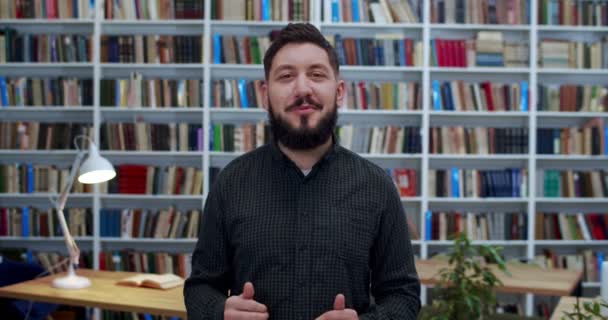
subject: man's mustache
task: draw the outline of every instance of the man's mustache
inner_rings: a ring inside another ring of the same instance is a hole
[[[313,101],[308,97],[299,97],[294,103],[289,106],[288,105],[287,111],[290,111],[305,104],[312,105],[315,109],[320,110],[322,109],[322,105]]]

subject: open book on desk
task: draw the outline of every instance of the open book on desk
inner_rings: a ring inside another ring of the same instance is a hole
[[[167,273],[162,275],[156,274],[140,274],[119,280],[115,283],[119,285],[141,287],[145,287],[161,289],[168,289],[182,285],[183,285],[185,279],[173,274]]]

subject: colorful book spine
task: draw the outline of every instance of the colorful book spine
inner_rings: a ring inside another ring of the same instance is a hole
[[[425,218],[425,240],[432,240],[432,213],[429,209],[426,213]]]
[[[434,109],[436,111],[441,111],[441,104],[442,106],[441,99],[440,84],[438,80],[433,80],[432,84],[433,88],[433,94],[432,92]]]
[[[520,107],[521,111],[525,111],[527,112],[529,108],[529,89],[528,82],[526,81],[522,81],[520,85],[521,85],[521,98]]]

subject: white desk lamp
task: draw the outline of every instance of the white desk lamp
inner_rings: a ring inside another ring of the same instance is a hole
[[[52,283],[53,287],[65,289],[80,289],[88,287],[92,284],[88,278],[76,275],[74,266],[78,266],[80,253],[79,249],[69,231],[63,210],[67,201],[68,195],[72,187],[76,173],[79,169],[78,182],[85,184],[92,184],[105,182],[115,177],[116,173],[111,163],[106,159],[100,156],[98,148],[95,145],[87,136],[79,135],[74,140],[78,152],[71,169],[70,175],[57,199],[52,200],[55,206],[66,244],[69,254],[69,264],[67,276],[54,279]],[[88,157],[83,163],[82,161],[86,153],[84,150],[80,149],[77,142],[79,138],[86,139],[89,143]]]

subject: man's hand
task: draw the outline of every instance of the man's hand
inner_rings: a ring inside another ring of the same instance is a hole
[[[324,313],[315,320],[357,320],[358,316],[357,312],[353,309],[345,309],[345,298],[343,294],[338,294],[335,299],[334,304],[334,310]]]
[[[242,295],[236,296],[232,296],[227,299],[225,303],[224,314],[224,320],[263,320],[268,319],[269,315],[267,311],[267,307],[263,304],[257,302],[253,299],[254,293],[254,288],[252,282],[247,282],[244,286]]]

